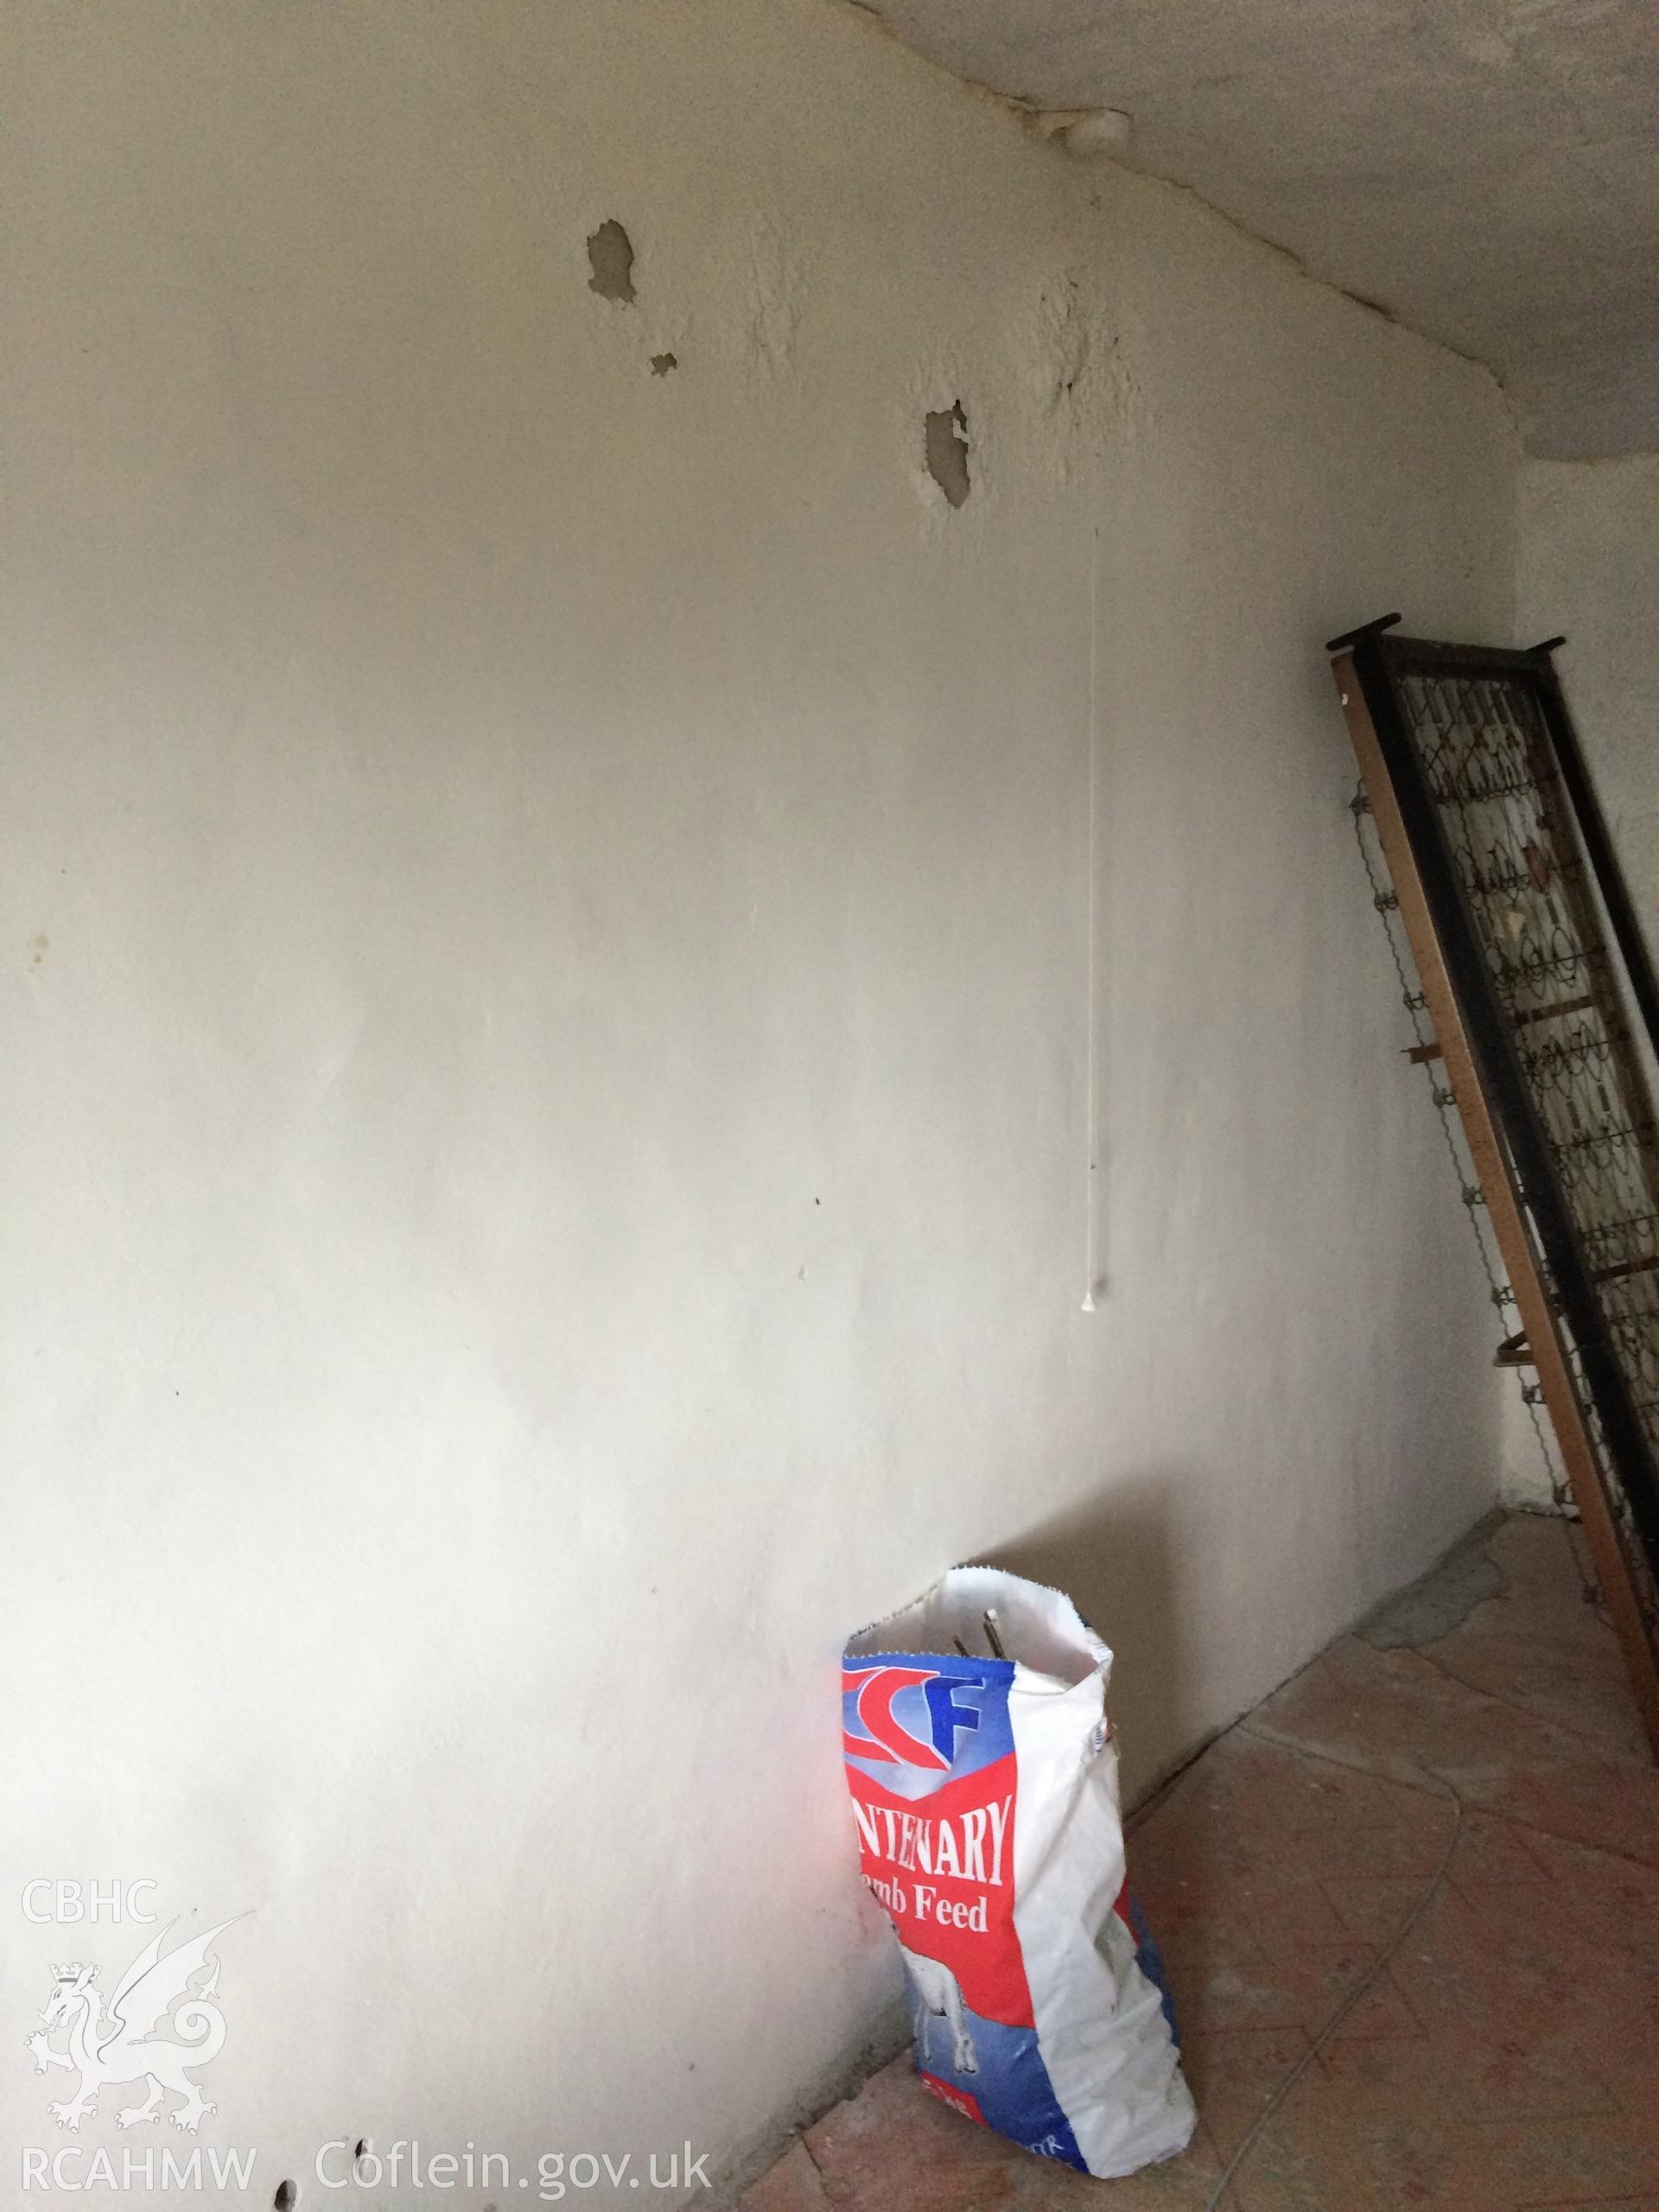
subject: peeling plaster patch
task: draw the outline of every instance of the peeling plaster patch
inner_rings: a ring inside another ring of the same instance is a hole
[[[588,289],[603,298],[622,304],[632,304],[637,297],[632,277],[634,251],[627,232],[619,221],[607,219],[588,237],[586,243],[590,268]]]
[[[798,339],[801,314],[802,280],[798,264],[785,230],[772,217],[756,219],[749,233],[749,270],[752,300],[750,327],[753,351],[765,367],[776,375],[783,372],[790,365]]]
[[[650,358],[650,368],[653,377],[660,378],[664,377],[678,367],[677,357],[671,350],[652,354]]]
[[[1076,276],[1067,275],[1039,293],[1035,318],[1034,341],[1030,359],[1031,378],[1039,403],[1052,412],[1076,393],[1090,363],[1090,340],[1087,318],[1082,308],[1079,283]]]
[[[1099,285],[1082,269],[1064,267],[1035,271],[1033,287],[1021,312],[1003,317],[999,326],[998,351],[1030,442],[1030,467],[1052,483],[1069,484],[1098,466],[1109,450],[1128,435],[1135,397],[1128,371],[1124,333],[1102,298]]]
[[[966,416],[959,400],[947,410],[928,411],[925,417],[925,460],[928,473],[953,507],[960,507],[968,499],[970,488]]]

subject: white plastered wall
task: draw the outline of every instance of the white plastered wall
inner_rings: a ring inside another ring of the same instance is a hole
[[[3,834],[5,1673],[1,1835],[5,2139],[59,2147],[21,2050],[55,1958],[93,1955],[112,1979],[144,1932],[26,1923],[24,1880],[154,1878],[163,1913],[242,1920],[219,1945],[229,2031],[202,2139],[258,2146],[257,2204],[333,2136],[503,2150],[700,2148],[732,2172],[830,2087],[878,2027],[897,1979],[891,1940],[857,1882],[839,1774],[833,1666],[842,1635],[975,1554],[1061,1571],[1122,1657],[1116,1698],[1134,1789],[1255,1699],[1460,1532],[1492,1496],[1498,1452],[1488,1317],[1344,812],[1354,776],[1320,641],[1395,605],[1421,631],[1507,642],[1513,613],[1511,432],[1489,378],[1306,280],[1172,189],[1075,165],[855,16],[799,0],[96,5],[8,12]],[[965,409],[973,490],[953,512],[920,468],[925,410]],[[632,236],[634,304],[590,291],[584,238],[608,218]]]
[[[1659,943],[1659,454],[1640,454],[1600,461],[1526,461],[1521,472],[1516,615],[1523,639],[1563,633],[1566,639],[1556,658],[1586,759],[1635,899],[1651,940]]]
[[[1527,461],[1520,474],[1516,588],[1518,641],[1529,642],[1560,633],[1567,640],[1555,657],[1588,766],[1634,899],[1652,944],[1659,946],[1659,454],[1642,454],[1595,462]],[[1517,1395],[1506,1394],[1503,1491],[1507,1501],[1541,1510],[1554,1505],[1548,1474]]]

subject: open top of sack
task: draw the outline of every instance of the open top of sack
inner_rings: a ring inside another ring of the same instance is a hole
[[[849,1660],[899,1654],[923,1654],[945,1659],[1003,1659],[1068,1688],[1110,1668],[1112,1652],[1082,1621],[1071,1600],[1058,1591],[991,1567],[960,1567],[948,1571],[935,1586],[911,1605],[855,1635],[847,1644]]]

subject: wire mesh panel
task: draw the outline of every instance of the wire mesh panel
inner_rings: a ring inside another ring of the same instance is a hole
[[[1614,1611],[1651,1733],[1659,1750],[1659,1141],[1648,1069],[1656,997],[1651,969],[1568,722],[1548,652],[1503,653],[1384,636],[1382,624],[1335,642],[1337,675],[1365,781],[1397,891],[1407,878],[1412,947],[1440,1039],[1423,1049],[1445,1057],[1489,1205],[1501,1193],[1510,1229],[1504,1259],[1529,1326],[1505,1348],[1509,1357],[1538,1364],[1545,1398],[1591,1534],[1602,1533],[1598,1568],[1623,1580]]]
[[[1659,1181],[1656,1170],[1654,1119],[1594,895],[1555,766],[1534,671],[1472,676],[1404,664],[1398,683],[1414,741],[1499,1006],[1514,1030],[1518,1060],[1568,1203],[1604,1322],[1630,1386],[1633,1409],[1650,1450],[1659,1444]],[[1610,1497],[1630,1538],[1638,1535],[1617,1465],[1608,1465]]]

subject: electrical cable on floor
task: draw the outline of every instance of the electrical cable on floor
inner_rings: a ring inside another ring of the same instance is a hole
[[[1416,1770],[1438,1795],[1448,1798],[1453,1808],[1453,1820],[1444,1853],[1427,1885],[1379,1956],[1375,1960],[1357,1986],[1344,1998],[1300,2059],[1287,2073],[1231,2157],[1205,2207],[1205,2212],[1217,2212],[1249,2154],[1304,2075],[1307,2072],[1346,2018],[1373,1987],[1439,1894],[1452,1864],[1463,1831],[1463,1802],[1456,1791],[1440,1778],[1419,1767]],[[1370,1772],[1355,1762],[1332,1759],[1325,1762]],[[1299,1744],[1293,1747],[1308,1757],[1323,1757]],[[1251,1730],[1268,1741],[1276,1740],[1268,1733]]]

